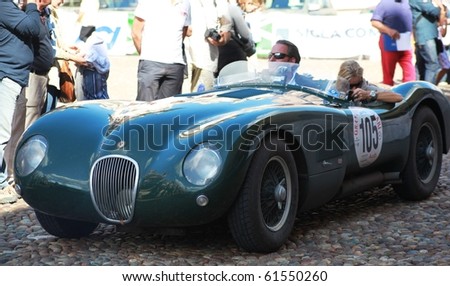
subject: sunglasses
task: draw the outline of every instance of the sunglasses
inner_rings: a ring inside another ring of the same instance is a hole
[[[289,57],[289,55],[284,53],[278,52],[274,52],[276,53],[270,53],[268,54],[269,60],[272,56],[273,57],[276,59],[283,59],[287,57]]]

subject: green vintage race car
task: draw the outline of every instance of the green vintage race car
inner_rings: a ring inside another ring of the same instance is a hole
[[[209,91],[180,95],[152,102],[131,102],[107,100],[80,102],[56,109],[41,117],[25,132],[16,152],[15,165],[17,188],[24,199],[35,211],[40,224],[49,233],[59,237],[75,238],[89,235],[100,223],[161,230],[197,226],[227,219],[230,230],[237,244],[246,251],[265,252],[275,251],[285,243],[294,225],[297,212],[313,209],[333,200],[380,185],[391,184],[402,198],[409,200],[422,200],[430,196],[436,187],[440,173],[443,153],[448,153],[450,141],[450,106],[448,100],[436,86],[425,82],[408,82],[393,88],[405,98],[400,103],[369,108],[357,106],[330,87],[330,82],[304,76],[304,83],[292,80],[299,74],[294,73],[296,66],[271,66],[263,71],[254,71],[239,63],[225,67],[217,81],[217,87]]]

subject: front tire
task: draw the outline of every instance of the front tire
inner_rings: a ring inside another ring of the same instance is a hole
[[[272,138],[273,144],[268,137],[256,152],[252,161],[245,180],[238,197],[228,216],[229,226],[234,239],[239,246],[248,251],[268,253],[278,250],[286,241],[292,230],[296,216],[298,201],[298,178],[296,166],[293,155],[284,141]]]
[[[439,123],[433,111],[427,107],[422,107],[417,110],[413,119],[408,160],[402,175],[402,185],[395,185],[395,190],[400,197],[407,200],[422,200],[428,198],[434,190],[437,184],[440,175],[442,160],[443,146],[441,130]]]
[[[87,222],[61,218],[49,215],[35,210],[36,217],[41,225],[48,233],[61,238],[77,238],[84,237],[89,235],[97,228],[98,224],[94,223]]]

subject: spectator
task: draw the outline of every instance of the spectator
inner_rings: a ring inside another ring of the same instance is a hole
[[[90,34],[91,29],[96,27],[98,13],[100,5],[99,0],[82,0],[80,4],[78,16],[76,22],[81,25],[79,37],[81,41],[85,42]]]
[[[26,115],[25,128],[26,128],[39,118],[47,95],[47,87],[49,80],[48,74],[53,64],[55,54],[52,45],[50,36],[49,23],[50,11],[46,7],[51,4],[51,0],[41,0],[36,3],[41,16],[40,32],[39,37],[33,38],[34,59],[30,69],[30,74],[28,86],[25,90],[25,96],[27,100],[26,107]]]
[[[239,0],[237,1],[242,10],[246,13],[252,13],[254,12],[262,9],[264,4],[262,0]]]
[[[99,33],[95,32],[95,27],[91,27],[89,31],[86,30],[86,42],[72,48],[72,52],[69,59],[75,62],[77,69],[75,75],[75,93],[77,96],[77,100],[110,99],[107,90],[107,81],[110,69],[110,62],[107,53],[107,48],[105,43]]]
[[[191,91],[203,90],[212,88],[214,84],[214,76],[217,71],[219,54],[218,47],[226,44],[230,40],[231,18],[229,14],[228,4],[226,0],[207,0],[190,0],[191,4],[191,23],[190,30],[193,32],[189,38],[189,53],[191,61]]]
[[[438,30],[438,38],[436,41],[438,54],[438,58],[441,68],[437,75],[435,84],[438,85],[441,81],[443,77],[447,74],[450,69],[450,60],[446,49],[443,42],[443,38],[446,36],[447,32],[447,15],[445,15],[445,16],[440,18],[440,20]],[[444,10],[447,14],[447,7],[448,6],[444,5]]]
[[[246,22],[249,24],[249,27],[252,32],[252,37],[255,42],[256,43],[260,42],[262,38],[260,30],[262,29],[261,24],[265,16],[261,12],[264,8],[264,4],[262,0],[238,0],[239,4],[241,8],[244,12]]]
[[[8,182],[14,186],[14,156],[15,150],[21,135],[27,127],[40,117],[47,95],[47,88],[49,80],[48,74],[53,64],[54,52],[51,44],[49,26],[49,11],[45,8],[50,4],[51,0],[42,0],[37,2],[37,9],[39,10],[41,20],[39,24],[40,29],[39,36],[32,39],[32,44],[34,52],[34,57],[32,65],[31,63],[28,85],[19,96],[16,103],[12,125],[12,132],[10,140],[7,145],[4,156],[8,167]]]
[[[247,55],[243,48],[242,43],[244,41],[253,41],[251,32],[247,24],[244,19],[243,12],[237,4],[236,0],[228,0],[229,11],[232,22],[231,37],[227,44],[218,47],[219,50],[218,67],[217,75],[223,67],[232,62],[237,61],[243,60],[247,60]],[[232,1],[233,3],[229,2]]]
[[[18,197],[14,190],[13,186],[9,184],[7,176],[7,164],[5,163],[4,152],[5,147],[11,137],[13,116],[16,106],[16,102],[23,89],[28,83],[30,66],[33,61],[33,56],[32,39],[39,36],[41,22],[38,9],[37,10],[36,0],[30,0],[23,6],[24,11],[20,10],[12,1],[0,1],[0,8],[0,103],[0,199],[0,203],[14,203]]]
[[[47,103],[43,112],[47,111],[55,107],[58,100],[64,103],[69,103],[75,100],[73,73],[68,62],[71,56],[70,52],[67,51],[71,48],[64,42],[63,32],[61,29],[59,22],[59,8],[64,2],[64,0],[52,0],[50,5],[46,8],[50,11],[50,20],[51,40],[55,55],[53,66],[49,74],[50,80],[49,85],[50,83],[47,99]],[[57,79],[57,81],[52,84],[51,79]]]
[[[135,10],[135,16],[132,31],[132,36],[134,44],[140,56],[138,68],[138,91],[137,100],[147,101],[151,101],[172,96],[181,93],[186,64],[185,58],[183,56],[183,41],[190,23],[190,9],[189,0],[169,1],[154,1],[140,0]]]
[[[51,0],[51,5],[47,6],[50,13],[50,18],[51,40],[52,44],[55,54],[55,59],[54,64],[59,70],[58,60],[67,59],[69,58],[71,54],[68,50],[69,50],[69,46],[64,42],[63,32],[59,24],[59,19],[58,10],[60,6],[64,4],[65,0]]]
[[[411,41],[412,23],[412,16],[411,9],[407,0],[381,0],[379,4],[374,9],[371,21],[372,26],[380,32],[379,45],[381,53],[381,59],[383,78],[382,83],[392,86],[394,85],[394,76],[397,62],[402,69],[403,75],[402,82],[412,81],[416,79],[415,69],[412,61],[413,53],[412,48],[410,45]],[[403,40],[407,41],[406,47],[391,47],[387,44],[400,39],[401,35]]]
[[[434,83],[436,82],[436,78],[440,68],[437,51],[436,40],[438,37],[438,24],[441,17],[445,17],[445,12],[442,4],[440,0],[409,0],[409,4],[411,8],[413,17],[413,30],[415,42],[416,70],[416,77],[419,79]]]
[[[336,89],[346,93],[350,92],[352,99],[355,103],[363,104],[367,106],[376,106],[385,103],[394,103],[402,101],[404,99],[401,95],[389,90],[383,89],[365,80],[363,76],[363,69],[356,60],[347,60],[342,63],[339,70],[336,85]]]

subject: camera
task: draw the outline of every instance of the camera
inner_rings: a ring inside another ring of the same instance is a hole
[[[349,90],[347,93],[347,100],[349,101],[353,101],[354,99],[353,94],[353,90]]]
[[[213,40],[218,41],[221,39],[221,35],[219,33],[216,29],[210,28],[211,29],[207,29],[205,33],[205,38],[211,37]]]

